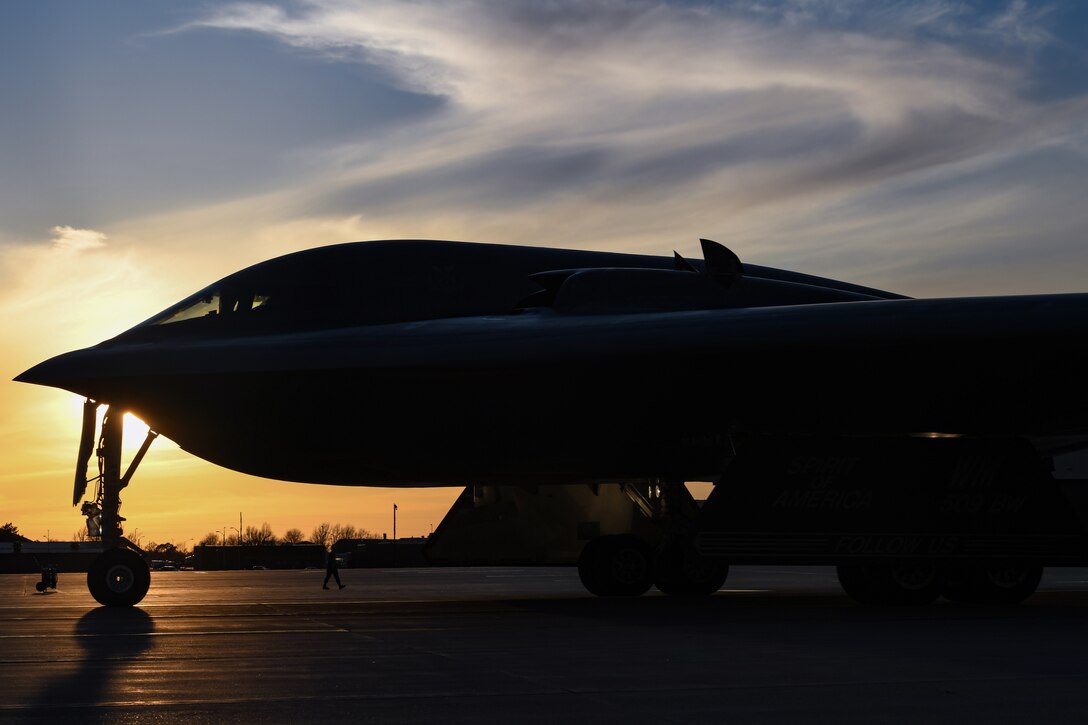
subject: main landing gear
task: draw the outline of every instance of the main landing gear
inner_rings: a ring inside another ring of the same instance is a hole
[[[86,518],[89,537],[101,540],[106,549],[90,566],[87,577],[88,588],[92,596],[102,605],[115,607],[132,606],[143,600],[150,586],[150,571],[141,549],[123,536],[120,493],[128,484],[157,434],[150,431],[126,472],[121,475],[121,451],[124,411],[114,406],[108,407],[103,418],[101,435],[98,441],[97,454],[99,474],[91,479],[87,478],[89,458],[94,448],[98,403],[87,399],[84,408],[83,425],[73,498],[73,506],[83,497],[89,483],[96,483],[96,495],[94,501],[84,501],[81,511]]]
[[[644,514],[658,522],[662,533],[656,546],[630,534],[600,536],[586,543],[578,560],[579,577],[587,590],[598,596],[639,596],[655,586],[664,593],[674,596],[709,596],[721,588],[728,576],[728,566],[699,554],[692,544],[697,506],[682,481],[658,481],[652,483],[645,491],[631,487],[626,488],[628,494]]]
[[[683,483],[658,480],[639,486],[625,486],[624,490],[641,513],[656,525],[643,528],[643,538],[628,533],[599,536],[585,543],[578,561],[579,577],[588,591],[599,596],[639,596],[654,586],[670,596],[694,597],[709,596],[722,588],[730,568],[721,560],[701,555],[693,544],[697,532],[698,508]],[[928,604],[941,597],[953,602],[976,604],[1016,604],[1030,597],[1039,585],[1043,570],[1040,562],[1011,558],[960,560],[885,558],[841,563],[837,568],[838,579],[845,593],[861,604],[880,606],[916,606]]]
[[[862,604],[884,606],[928,605],[940,596],[954,602],[977,604],[1017,604],[1031,596],[1037,590],[1044,568],[1038,563],[1009,559],[1001,560],[951,563],[946,565],[924,560],[894,560],[837,566],[837,571],[840,584],[849,596]]]
[[[655,586],[662,592],[673,596],[692,597],[710,596],[723,586],[728,574],[728,566],[698,554],[689,542],[681,540],[662,543],[655,549],[637,537],[626,534],[601,536],[586,543],[578,561],[579,576],[587,590],[598,596],[639,596]]]

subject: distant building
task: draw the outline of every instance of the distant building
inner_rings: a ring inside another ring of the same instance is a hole
[[[393,540],[389,539],[340,539],[333,545],[332,550],[347,568],[421,567],[430,565],[423,555],[423,548],[427,540],[424,536]]]
[[[42,542],[23,540],[24,541],[0,542],[0,573],[36,573],[46,566],[54,567],[60,572],[85,572],[89,569],[91,562],[104,550],[100,542]]]
[[[268,569],[303,569],[307,567],[324,568],[326,551],[318,544],[303,543],[305,544],[290,544],[247,546],[214,546],[198,545],[194,547],[193,562],[195,570],[231,570],[261,567]]]

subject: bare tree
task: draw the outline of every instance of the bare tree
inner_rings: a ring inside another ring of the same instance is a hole
[[[259,528],[254,526],[247,526],[245,530],[245,539],[251,545],[266,545],[275,543],[275,536],[269,524],[265,521]]]
[[[87,531],[85,527],[81,527],[74,532],[72,536],[73,541],[81,542],[85,542],[87,539]]]
[[[210,532],[198,541],[198,545],[205,546],[214,546],[221,543],[221,538],[219,532]]]
[[[286,531],[282,538],[285,543],[296,544],[304,541],[304,534],[301,529],[295,528],[291,528]]]
[[[331,528],[331,539],[333,543],[342,539],[353,539],[358,538],[357,534],[357,530],[355,526],[350,524],[342,525],[338,523]]]
[[[331,537],[332,531],[332,526],[327,522],[323,522],[315,527],[311,533],[311,541],[327,549],[333,541]]]

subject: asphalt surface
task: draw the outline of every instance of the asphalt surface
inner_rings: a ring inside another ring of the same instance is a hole
[[[638,599],[597,599],[584,593],[573,570],[552,568],[342,570],[346,590],[321,590],[322,571],[166,572],[154,574],[151,593],[137,609],[111,610],[94,606],[81,575],[61,574],[58,591],[39,595],[30,575],[0,575],[0,722],[226,723],[335,722],[537,722],[658,723],[1085,722],[1088,718],[1088,569],[1050,569],[1038,594],[1021,606],[989,608],[939,603],[923,608],[875,609],[858,606],[841,594],[829,568],[737,567],[722,593],[704,600],[678,600],[654,592]]]

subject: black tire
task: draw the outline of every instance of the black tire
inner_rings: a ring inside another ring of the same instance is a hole
[[[944,572],[935,563],[926,561],[894,561],[844,565],[837,566],[838,579],[844,591],[858,603],[876,606],[917,606],[931,603],[940,595],[944,584]]]
[[[942,594],[951,601],[960,603],[981,604],[1019,604],[1036,592],[1043,573],[1043,567],[1039,564],[1009,560],[1003,561],[981,562],[956,566],[950,570]]]
[[[646,543],[634,536],[628,535],[600,537],[600,561],[604,564],[601,575],[611,596],[639,596],[647,592],[653,584],[653,568],[652,551]]]
[[[578,560],[578,571],[580,579],[587,591],[597,596],[603,596],[607,593],[601,588],[598,578],[598,574],[600,567],[598,563],[599,538],[588,541],[584,546]]]
[[[144,559],[138,553],[125,549],[110,549],[99,556],[91,565],[87,575],[88,587],[93,597],[102,605],[114,607],[122,607],[133,606],[143,599],[150,587],[150,571]]]
[[[40,593],[45,591],[45,584],[40,581],[35,584],[35,589]]]
[[[673,543],[662,546],[655,557],[654,566],[655,577],[654,584],[660,591],[671,596],[688,597],[698,597],[709,596],[720,590],[727,578],[729,569],[727,565],[699,554],[689,543]]]
[[[579,575],[587,590],[598,596],[638,596],[649,590],[653,581],[652,557],[650,547],[639,539],[630,535],[606,535],[593,540],[586,544],[579,559]]]

